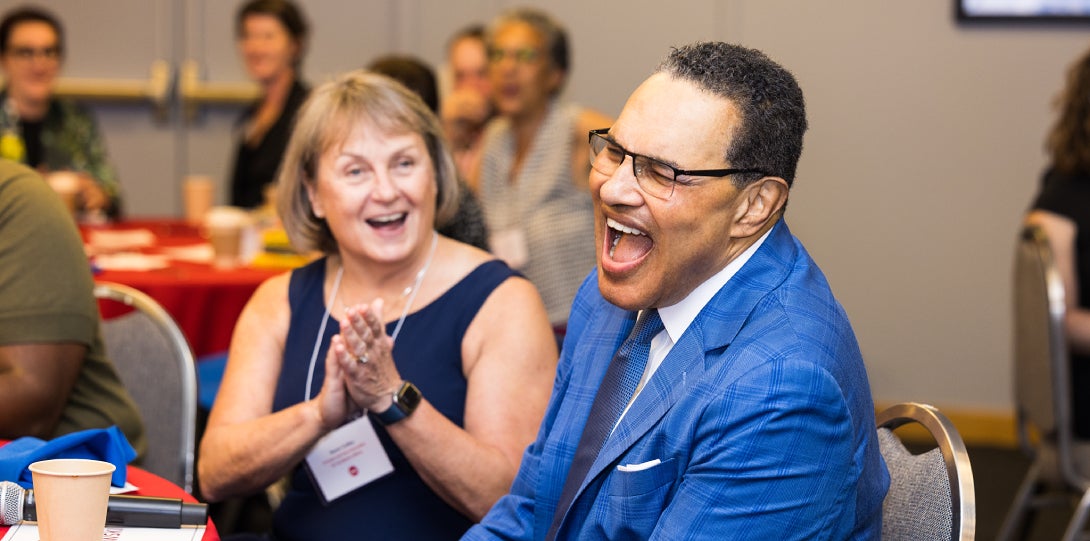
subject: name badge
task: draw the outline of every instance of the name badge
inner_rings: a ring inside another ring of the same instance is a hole
[[[497,232],[491,235],[489,243],[493,253],[495,255],[513,269],[520,269],[528,262],[529,256],[526,238],[522,229],[509,229],[503,231]]]
[[[393,467],[368,417],[364,415],[341,426],[318,441],[304,460],[311,478],[317,487],[324,503],[328,504],[336,499],[394,471]]]

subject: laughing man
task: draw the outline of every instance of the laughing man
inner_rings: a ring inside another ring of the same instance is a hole
[[[466,539],[879,539],[881,530],[881,506],[889,480],[876,443],[872,400],[864,365],[849,321],[819,269],[782,219],[807,128],[802,93],[793,75],[758,51],[721,43],[700,43],[676,49],[630,97],[614,125],[588,134],[592,167],[589,180],[596,213],[597,269],[584,283],[575,299],[551,402],[536,441],[528,448],[510,494],[502,498]]]

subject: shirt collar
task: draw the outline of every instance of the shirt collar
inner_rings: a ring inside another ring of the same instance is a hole
[[[774,228],[770,229],[735,259],[730,262],[721,270],[699,285],[682,300],[671,306],[659,308],[659,314],[672,343],[676,343],[701,311],[717,292],[722,289],[737,272],[751,257],[763,243]]]

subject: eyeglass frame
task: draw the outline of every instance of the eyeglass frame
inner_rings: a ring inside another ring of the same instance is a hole
[[[607,145],[612,145],[619,149],[623,155],[621,163],[617,164],[618,170],[628,156],[632,156],[632,169],[633,175],[639,183],[640,176],[636,169],[636,161],[641,158],[647,161],[664,166],[673,172],[673,178],[670,183],[670,192],[665,197],[657,196],[663,199],[669,199],[672,195],[677,184],[688,185],[692,184],[678,180],[678,175],[701,177],[721,178],[736,174],[751,173],[759,173],[767,175],[763,170],[754,168],[738,168],[691,170],[680,169],[662,161],[645,155],[634,153],[626,149],[614,140],[606,137],[610,128],[593,129],[588,132],[588,142],[590,154],[590,160],[592,168],[599,153],[605,149],[605,145],[596,153],[594,149],[596,138],[601,140]]]
[[[59,46],[54,46],[39,48],[32,47],[14,46],[10,47],[6,54],[20,61],[29,62],[37,58],[49,61],[59,61],[62,55],[62,52]]]
[[[489,46],[486,51],[486,57],[489,64],[497,64],[508,58],[512,58],[517,65],[527,65],[535,63],[543,56],[540,50],[530,47],[505,49]]]

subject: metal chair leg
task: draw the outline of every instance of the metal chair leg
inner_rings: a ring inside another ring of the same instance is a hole
[[[1068,525],[1063,538],[1064,541],[1075,541],[1080,538],[1080,535],[1085,524],[1090,507],[1090,491],[1086,491],[1083,495]]]
[[[1034,462],[1021,483],[1013,503],[1008,511],[996,541],[1012,541],[1024,536],[1024,532],[1016,538],[1015,536],[1019,529],[1024,518],[1032,496],[1036,491],[1039,482],[1040,468],[1038,463]]]

